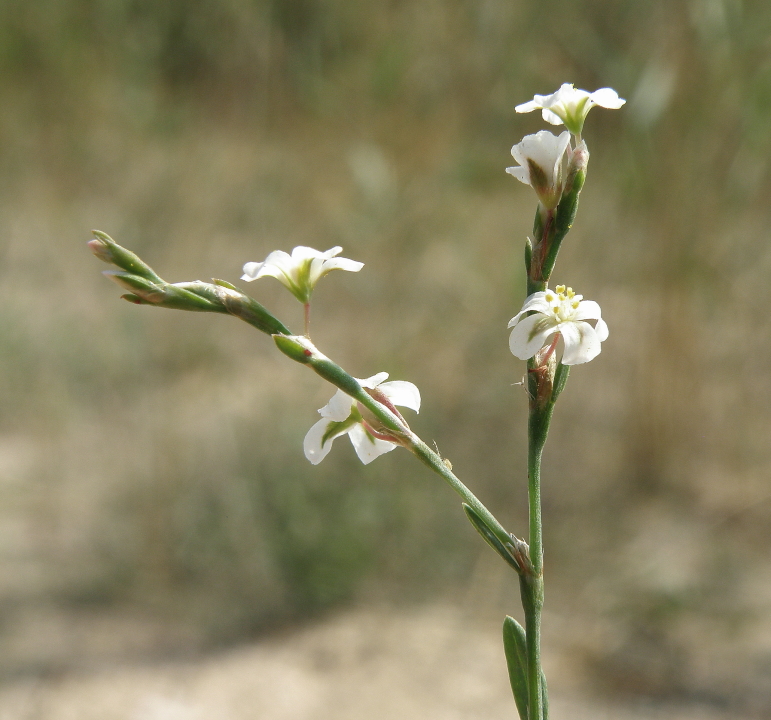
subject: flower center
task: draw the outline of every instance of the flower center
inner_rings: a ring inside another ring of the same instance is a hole
[[[576,295],[572,288],[561,285],[557,285],[554,292],[550,291],[546,291],[545,299],[549,304],[552,312],[557,322],[565,322],[573,320],[580,303],[582,296]]]

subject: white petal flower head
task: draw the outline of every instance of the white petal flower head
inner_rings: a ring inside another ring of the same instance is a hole
[[[271,252],[264,262],[249,262],[244,265],[241,280],[252,281],[265,276],[271,276],[277,279],[291,291],[300,302],[307,303],[318,280],[332,270],[338,269],[357,272],[363,267],[363,263],[344,258],[335,257],[342,251],[342,247],[334,247],[323,253],[309,247],[299,246],[293,249],[291,255],[279,250]]]
[[[520,359],[527,360],[535,355],[555,333],[560,333],[564,342],[563,365],[585,364],[601,352],[601,344],[608,336],[608,326],[601,317],[600,305],[593,301],[585,301],[570,288],[560,284],[554,291],[548,290],[534,293],[527,298],[522,309],[507,325],[512,329],[509,342],[511,352]],[[587,320],[595,320],[595,326],[591,325]]]
[[[566,131],[557,136],[545,129],[535,134],[526,136],[520,143],[512,147],[511,154],[520,166],[506,168],[506,172],[512,175],[524,183],[532,186],[545,208],[552,209],[559,203],[563,188],[563,157],[570,141],[570,133]]]
[[[519,113],[525,113],[538,109],[542,109],[543,120],[555,125],[564,124],[571,133],[575,135],[581,134],[585,119],[590,109],[596,105],[610,109],[617,109],[624,105],[626,101],[618,96],[615,90],[608,88],[602,88],[591,93],[584,90],[576,90],[572,84],[565,83],[553,94],[544,96],[535,95],[533,100],[517,106],[515,110]]]
[[[374,437],[364,425],[363,418],[357,407],[356,401],[339,389],[327,405],[319,410],[322,419],[313,425],[304,439],[304,450],[306,458],[314,465],[319,464],[330,451],[333,441],[344,434],[348,434],[358,457],[364,464],[368,464],[381,455],[396,448],[396,443]],[[362,387],[369,389],[378,389],[394,405],[398,405],[419,412],[421,400],[419,390],[414,384],[404,381],[383,382],[388,378],[388,373],[383,372],[363,380],[358,380]]]

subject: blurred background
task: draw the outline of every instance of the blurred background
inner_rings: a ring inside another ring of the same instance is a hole
[[[524,299],[522,249],[536,205],[532,191],[504,173],[511,145],[544,126],[539,114],[515,115],[513,107],[568,82],[590,90],[610,85],[629,101],[621,111],[592,110],[583,133],[592,155],[578,216],[552,276],[601,304],[611,332],[596,362],[574,369],[555,415],[543,468],[547,598],[545,652],[553,692],[654,715],[663,706],[699,717],[771,717],[771,324],[768,319],[771,72],[771,4],[754,0],[380,0],[33,0],[0,3],[0,673],[0,718],[58,718],[67,701],[51,699],[44,713],[35,699],[65,678],[120,666],[200,660],[258,641],[278,647],[320,627],[361,627],[361,617],[416,618],[402,636],[430,627],[474,628],[495,647],[496,693],[508,693],[498,635],[504,612],[521,617],[516,580],[475,535],[452,492],[402,450],[363,468],[344,438],[318,468],[304,460],[301,439],[333,392],[315,376],[277,353],[269,339],[233,319],[131,306],[99,272],[105,268],[84,246],[95,227],[136,251],[170,282],[217,277],[238,283],[242,264],[303,243],[322,250],[338,244],[365,269],[324,278],[314,297],[313,336],[320,348],[359,378],[385,370],[420,386],[424,408],[411,427],[452,461],[455,470],[511,531],[526,535],[525,421],[524,364],[508,353],[506,324]],[[244,287],[294,329],[302,327],[302,308],[270,278]],[[188,718],[174,704],[119,717]],[[410,644],[393,653],[393,663],[406,662]]]

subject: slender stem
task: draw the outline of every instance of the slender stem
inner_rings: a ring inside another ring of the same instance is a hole
[[[416,435],[412,432],[412,442],[408,447],[415,456],[436,473],[442,477],[448,484],[463,500],[466,504],[473,508],[499,540],[505,545],[510,544],[512,540],[510,535],[492,514],[464,484],[458,479],[444,462],[441,457]]]
[[[543,552],[540,481],[542,454],[546,439],[553,410],[553,402],[549,401],[542,405],[535,401],[531,402],[528,430],[528,488],[529,510],[529,544],[532,573],[521,579],[521,590],[525,618],[528,670],[529,720],[542,720],[545,690],[542,685],[542,675],[540,646],[541,632],[541,615],[544,599],[543,564]]]
[[[523,608],[525,612],[526,640],[528,663],[528,672],[529,720],[541,720],[542,714],[540,639],[541,612],[543,603],[543,579],[542,575],[543,561],[540,480],[541,453],[543,446],[537,442],[533,427],[538,411],[531,411],[529,428],[528,472],[529,527],[529,537],[530,557],[533,568],[533,575],[525,579],[522,586]]]
[[[530,556],[535,575],[541,576],[543,568],[542,525],[540,484],[541,462],[543,448],[545,443],[552,412],[552,407],[538,408],[534,402],[531,408],[528,429],[529,438],[528,457],[528,483],[529,505],[529,534]]]
[[[310,325],[310,302],[304,302],[304,328],[306,337],[310,337],[309,329]]]

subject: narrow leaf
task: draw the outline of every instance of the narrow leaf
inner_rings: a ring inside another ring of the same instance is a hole
[[[506,616],[503,625],[503,641],[511,687],[521,720],[528,720],[528,706],[527,657],[525,629],[511,616]]]
[[[463,502],[463,508],[469,520],[479,533],[492,548],[503,558],[505,562],[520,574],[522,570],[519,565],[509,551],[484,521],[471,506]]]
[[[564,388],[569,374],[570,366],[563,365],[561,361],[557,367],[553,384],[551,402],[554,403]]]

